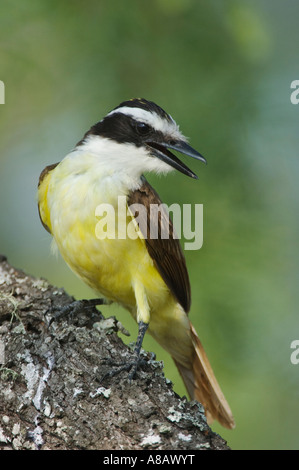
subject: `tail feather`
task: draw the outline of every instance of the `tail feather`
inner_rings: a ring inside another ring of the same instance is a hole
[[[180,364],[174,357],[173,359],[182,377],[190,397],[199,401],[204,407],[209,425],[215,418],[225,427],[231,429],[235,427],[235,422],[229,406],[222,392],[214,374],[211,366],[203,347],[192,324],[190,323],[191,338],[194,348],[194,356],[192,365],[192,369],[188,369],[185,365]]]

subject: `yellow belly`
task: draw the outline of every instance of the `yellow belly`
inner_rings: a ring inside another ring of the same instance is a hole
[[[169,291],[149,256],[143,239],[112,239],[98,240],[95,235],[95,225],[98,220],[94,219],[93,223],[82,223],[78,220],[65,237],[60,228],[58,236],[54,234],[57,245],[63,257],[72,270],[77,274],[91,287],[109,299],[117,302],[131,309],[136,308],[136,301],[133,286],[136,281],[140,281],[145,289],[152,308],[157,302],[166,301],[169,295]]]
[[[49,228],[64,260],[77,275],[93,289],[108,299],[116,302],[128,309],[135,319],[149,323],[149,331],[162,346],[183,363],[191,353],[190,329],[188,317],[171,293],[155,266],[147,250],[145,241],[142,236],[135,239],[129,238],[99,239],[96,235],[96,227],[99,220],[96,215],[96,207],[103,202],[112,204],[117,214],[117,200],[110,190],[111,185],[98,184],[100,179],[89,176],[68,175],[61,163],[42,183],[39,189],[39,201],[42,220]],[[116,233],[124,233],[124,229],[133,221],[129,214],[125,219],[116,220]],[[126,226],[119,228],[120,222]]]
[[[74,272],[78,274],[89,286],[107,298],[120,304],[130,311],[134,318],[137,319],[136,286],[139,282],[144,288],[149,308],[149,316],[143,316],[142,320],[149,323],[149,333],[172,355],[184,363],[186,356],[188,360],[192,350],[189,333],[189,320],[183,309],[177,302],[161,277],[148,253],[143,239],[131,240],[95,240],[93,231],[80,226],[77,221],[77,225],[62,244],[58,242],[59,248],[65,260]]]

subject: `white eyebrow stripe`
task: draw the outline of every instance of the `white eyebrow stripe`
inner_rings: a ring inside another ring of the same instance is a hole
[[[107,116],[117,113],[121,113],[129,116],[139,121],[145,122],[154,128],[155,130],[160,131],[164,134],[173,136],[179,139],[185,139],[179,130],[179,128],[171,116],[170,117],[172,121],[170,122],[162,118],[156,114],[137,107],[127,107],[125,106],[111,111]]]
[[[127,115],[128,115],[139,120],[144,120],[149,123],[149,122],[153,120],[154,116],[158,120],[158,116],[154,115],[150,112],[140,108],[136,107],[129,107],[128,106],[124,107],[118,108],[110,112],[108,115],[109,116],[116,113],[121,113]]]

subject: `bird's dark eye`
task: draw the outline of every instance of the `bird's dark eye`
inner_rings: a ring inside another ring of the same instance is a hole
[[[150,131],[150,126],[143,122],[137,122],[135,127],[137,132],[140,136],[146,136]]]

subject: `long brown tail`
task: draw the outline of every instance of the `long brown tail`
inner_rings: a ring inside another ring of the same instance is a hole
[[[194,346],[194,357],[192,365],[192,369],[188,369],[173,358],[176,365],[180,373],[191,398],[199,401],[204,407],[209,425],[215,418],[225,427],[231,429],[235,427],[235,422],[232,413],[216,379],[204,349],[192,324],[190,323],[191,338]]]

